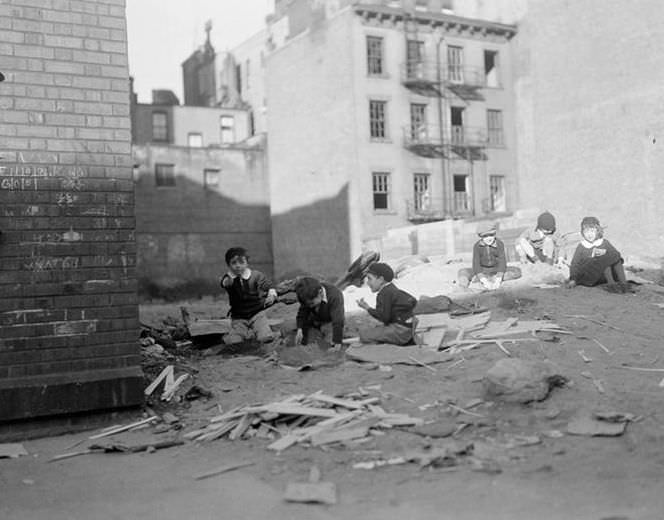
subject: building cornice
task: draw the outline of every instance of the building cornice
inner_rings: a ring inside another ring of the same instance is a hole
[[[472,35],[486,36],[490,35],[510,39],[516,35],[517,29],[516,25],[504,24],[482,20],[462,17],[440,13],[413,10],[413,11],[376,4],[355,4],[354,9],[355,13],[359,15],[366,21],[372,20],[394,24],[405,21],[412,22],[431,27],[433,29],[442,29],[446,32],[450,32],[460,34],[466,32]]]

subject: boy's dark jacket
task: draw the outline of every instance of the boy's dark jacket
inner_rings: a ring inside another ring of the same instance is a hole
[[[504,244],[501,240],[496,238],[495,242],[491,245],[487,245],[481,240],[476,242],[473,249],[473,274],[485,273],[488,274],[494,274],[500,272],[504,273],[506,270],[506,261]]]
[[[332,323],[332,329],[333,333],[332,342],[339,345],[342,341],[345,316],[344,311],[344,302],[343,293],[336,287],[322,281],[321,285],[325,290],[327,301],[322,301],[317,308],[311,308],[304,305],[300,301],[300,306],[296,317],[297,327],[302,329],[303,333],[303,343],[307,344],[309,328],[318,327],[325,323]]]
[[[250,319],[259,312],[264,309],[266,296],[268,292],[272,287],[271,282],[266,275],[259,271],[252,269],[249,278],[245,280],[240,276],[235,277],[230,287],[225,288],[228,294],[230,303],[230,314],[233,319]],[[224,279],[230,276],[225,274],[221,281],[223,285]]]
[[[406,324],[413,316],[413,310],[417,304],[417,300],[413,296],[406,292],[399,289],[391,283],[387,283],[377,294],[375,309],[368,309],[368,313],[375,318],[387,325],[393,323]]]

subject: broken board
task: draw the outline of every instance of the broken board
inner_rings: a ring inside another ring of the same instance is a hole
[[[189,332],[192,338],[193,337],[216,334],[220,334],[221,335],[230,333],[231,327],[231,319],[216,319],[218,320],[209,319],[207,320],[196,320],[188,325]]]
[[[316,482],[314,483],[289,483],[285,493],[284,498],[287,502],[314,503],[333,505],[337,503],[337,498],[336,485],[332,482]]]

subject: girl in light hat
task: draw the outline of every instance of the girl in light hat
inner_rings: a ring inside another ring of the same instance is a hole
[[[589,216],[582,219],[581,226],[582,241],[576,248],[570,267],[570,275],[569,286],[582,285],[590,287],[602,284],[607,284],[606,289],[610,292],[622,293],[633,292],[626,280],[622,257],[615,247],[603,237],[603,229],[597,217]]]

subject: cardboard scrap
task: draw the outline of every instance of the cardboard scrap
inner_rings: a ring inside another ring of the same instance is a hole
[[[423,364],[432,364],[451,361],[452,357],[448,354],[439,352],[417,346],[397,346],[385,344],[364,344],[360,346],[351,346],[346,351],[346,358],[357,361],[382,365],[397,364],[419,365]]]
[[[23,445],[18,443],[5,443],[0,445],[0,458],[17,458],[21,456],[27,456],[28,454]]]
[[[285,492],[284,497],[285,501],[289,502],[321,504],[333,505],[337,503],[337,494],[336,485],[331,482],[310,482],[306,483],[289,483]]]

